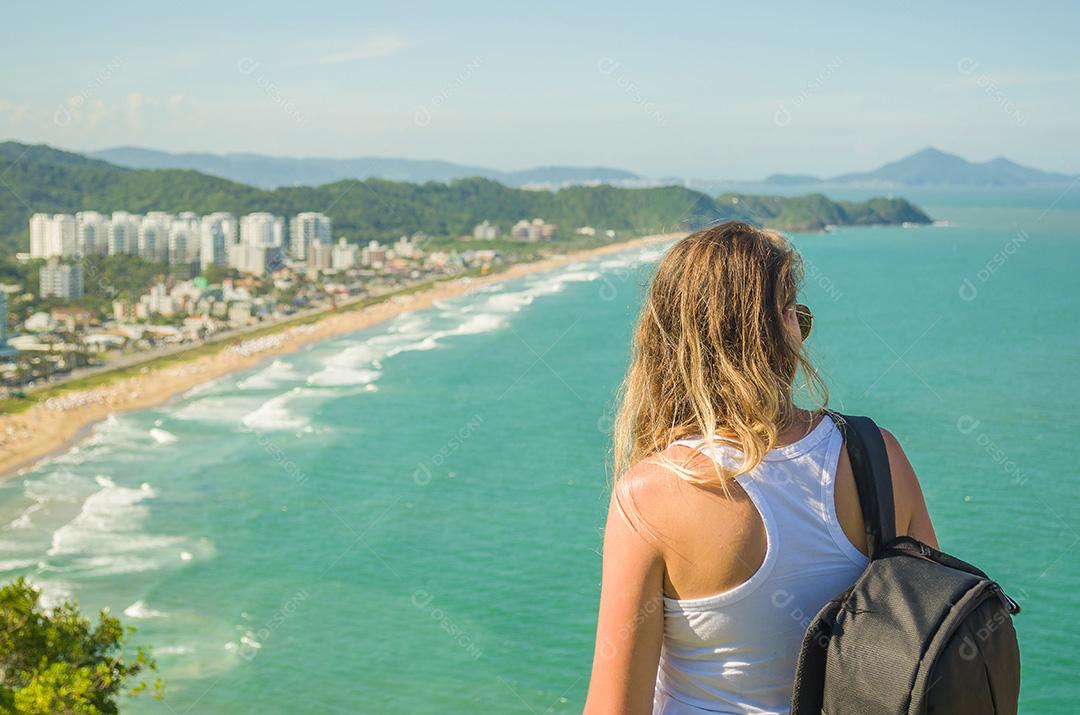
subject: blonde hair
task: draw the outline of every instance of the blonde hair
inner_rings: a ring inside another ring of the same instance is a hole
[[[637,462],[663,452],[673,440],[701,436],[708,448],[720,441],[736,446],[744,458],[736,469],[717,466],[713,475],[700,475],[661,456],[662,463],[688,482],[725,484],[727,479],[752,470],[777,443],[778,436],[795,418],[794,381],[800,371],[809,390],[827,402],[827,389],[805,355],[801,341],[793,338],[783,325],[783,311],[794,303],[803,272],[801,258],[781,234],[740,222],[726,222],[695,232],[675,244],[660,262],[652,281],[634,333],[631,362],[621,390],[621,403],[614,430],[614,472],[616,480]]]

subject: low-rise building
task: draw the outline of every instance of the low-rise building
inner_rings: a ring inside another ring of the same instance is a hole
[[[59,327],[69,332],[74,332],[78,329],[86,328],[90,323],[92,317],[90,311],[84,308],[75,306],[62,306],[51,309],[50,315]]]
[[[375,240],[373,240],[361,250],[361,257],[360,261],[362,266],[376,268],[381,268],[385,265],[387,258],[387,249]]]
[[[357,261],[357,246],[348,243],[342,236],[337,244],[333,246],[331,257],[331,268],[335,270],[348,270],[355,266]]]
[[[148,319],[155,315],[170,316],[176,313],[176,304],[163,283],[158,283],[150,288],[149,292],[141,296],[135,314],[142,319]]]
[[[540,218],[535,218],[530,221],[525,219],[518,221],[511,230],[511,234],[515,239],[530,241],[549,240],[554,238],[557,233],[557,226],[546,222]]]
[[[478,240],[493,240],[498,238],[499,232],[498,227],[487,220],[485,220],[478,224],[474,228],[473,237]]]

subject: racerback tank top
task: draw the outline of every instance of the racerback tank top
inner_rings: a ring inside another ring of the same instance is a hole
[[[808,624],[826,602],[851,585],[867,565],[867,558],[853,545],[842,530],[835,511],[834,482],[843,438],[831,419],[823,416],[817,426],[797,442],[772,449],[754,470],[736,478],[758,510],[767,534],[767,552],[761,565],[749,580],[726,592],[697,599],[664,599],[664,636],[653,715],[675,715],[788,713],[798,652]],[[721,445],[709,453],[700,440],[684,440],[674,443],[700,449],[728,467],[741,461],[737,449]]]

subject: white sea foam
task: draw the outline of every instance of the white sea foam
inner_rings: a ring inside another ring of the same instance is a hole
[[[78,515],[53,533],[48,556],[81,556],[75,567],[79,570],[91,570],[104,573],[118,573],[146,570],[155,566],[161,561],[153,554],[180,541],[175,537],[155,536],[140,533],[148,508],[142,503],[157,496],[155,490],[146,483],[137,488],[119,487],[105,476],[98,476],[95,480],[101,489],[86,498]]]
[[[151,550],[145,554],[113,553],[72,559],[68,564],[61,566],[53,566],[46,564],[42,571],[51,571],[73,576],[88,576],[97,577],[146,572],[158,569],[168,562],[162,555]],[[144,537],[137,542],[140,547],[146,547],[148,543],[153,547],[157,546],[157,542],[148,542]]]
[[[188,421],[224,423],[238,423],[248,414],[260,405],[259,399],[250,397],[207,397],[183,404],[178,407],[172,416],[177,419]]]
[[[43,609],[51,609],[60,606],[65,602],[74,600],[73,588],[72,584],[64,581],[38,580],[31,579],[32,585],[39,590],[40,594],[39,603]]]
[[[398,316],[393,320],[389,326],[389,331],[395,333],[410,333],[422,330],[428,324],[428,320],[425,316],[412,313],[405,313]]]
[[[177,645],[175,646],[166,646],[153,648],[153,655],[157,656],[166,655],[182,655],[189,654],[194,652],[194,647],[183,645]]]
[[[77,477],[66,468],[59,468],[41,478],[25,480],[23,487],[24,496],[32,501],[25,507],[16,518],[7,525],[6,529],[27,529],[33,526],[33,515],[45,509],[46,505],[53,502],[66,503],[78,501],[79,488],[85,485],[86,480]]]
[[[37,559],[10,559],[0,561],[0,573],[4,573],[17,570],[23,569],[37,564]]]
[[[666,253],[666,249],[649,248],[641,251],[635,257],[637,262],[642,263],[654,262],[662,257]]]
[[[136,427],[132,420],[120,418],[113,414],[109,414],[103,421],[96,425],[90,438],[84,442],[82,446],[96,446],[108,443],[125,443],[142,436],[141,428]]]
[[[493,295],[487,301],[487,305],[490,309],[517,312],[534,301],[535,296],[526,291],[511,292]]]
[[[32,527],[32,515],[43,508],[43,502],[36,502],[26,507],[20,514],[7,525],[7,529],[26,529]]]
[[[315,386],[341,386],[370,384],[379,378],[381,374],[378,370],[360,369],[330,365],[322,370],[309,376],[306,383]]]
[[[265,389],[272,388],[284,382],[294,381],[303,379],[303,375],[290,363],[283,360],[274,360],[271,364],[251,376],[237,382],[237,387],[244,389]]]
[[[425,334],[421,332],[404,331],[373,336],[361,343],[351,345],[325,360],[323,369],[310,375],[307,379],[308,385],[325,387],[333,386],[369,385],[381,377],[381,359],[409,350],[426,350],[437,346],[432,344],[429,339],[420,339]]]
[[[296,414],[289,409],[289,403],[298,397],[309,394],[313,394],[310,389],[295,387],[287,392],[276,396],[265,402],[253,411],[245,415],[241,421],[247,428],[258,431],[287,430],[300,429],[309,423],[307,417]]]
[[[454,336],[479,334],[494,331],[506,324],[507,320],[506,316],[490,313],[480,313],[472,316],[458,326],[449,330],[441,331],[435,335],[439,337],[446,336]]]
[[[123,613],[126,617],[137,619],[144,619],[159,618],[167,615],[162,612],[150,608],[141,600],[137,600],[126,608]]]
[[[403,352],[424,351],[435,349],[440,347],[435,336],[429,336],[418,341],[404,344],[392,349],[386,354],[388,358]]]
[[[154,427],[149,430],[150,437],[158,444],[171,444],[177,442],[177,437],[173,434],[165,430],[158,427]]]
[[[589,282],[597,280],[600,276],[600,273],[596,271],[572,271],[558,275],[558,279],[563,282]]]
[[[196,396],[216,388],[223,378],[218,378],[197,385],[184,392],[182,396],[184,399]]]

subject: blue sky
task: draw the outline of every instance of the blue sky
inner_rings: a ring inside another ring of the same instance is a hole
[[[1075,38],[1080,19],[1078,3],[873,3],[575,2],[306,2],[279,9],[268,3],[189,2],[158,8],[148,2],[75,3],[21,2],[6,6],[0,34],[0,137],[83,150],[131,144],[175,151],[250,152],[292,156],[394,156],[441,159],[505,169],[551,164],[618,166],[652,176],[752,179],[777,171],[829,174],[868,168],[931,144],[979,161],[1002,155],[1045,169],[1080,172],[1080,57]]]

